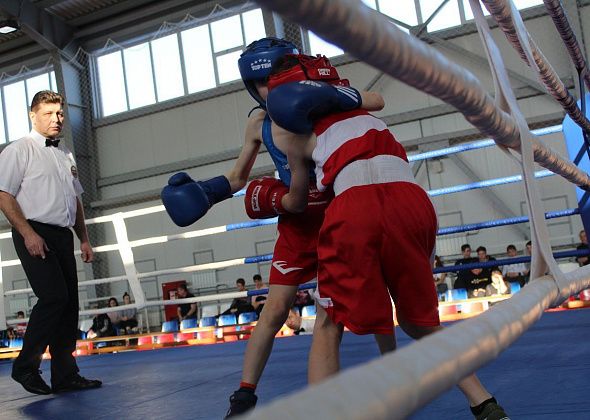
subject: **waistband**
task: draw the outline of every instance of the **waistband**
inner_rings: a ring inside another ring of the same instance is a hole
[[[359,160],[352,162],[343,168],[338,174],[334,182],[334,194],[338,195],[350,188],[356,186],[397,182],[407,182],[417,184],[411,169],[409,163],[399,157],[392,155],[381,155],[365,160]]]

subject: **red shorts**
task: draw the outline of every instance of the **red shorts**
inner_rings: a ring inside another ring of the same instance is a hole
[[[342,324],[356,334],[391,334],[393,329],[393,316],[391,299],[395,304],[397,318],[421,326],[436,326],[440,324],[438,313],[438,301],[432,274],[431,256],[435,246],[437,227],[436,213],[426,192],[418,185],[406,182],[396,182],[352,187],[335,197],[325,213],[325,220],[320,232],[318,247],[318,301],[326,310],[333,322]]]
[[[297,286],[317,278],[317,247],[319,231],[324,219],[324,211],[307,211],[301,214],[286,214],[279,216],[278,229],[278,237],[274,247],[272,264],[269,277],[269,284]]]

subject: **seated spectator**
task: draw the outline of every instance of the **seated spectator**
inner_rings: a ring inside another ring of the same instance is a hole
[[[287,320],[285,321],[285,325],[294,331],[294,335],[298,335],[306,330],[302,326],[302,318],[299,311],[295,306],[289,312]]]
[[[97,314],[93,319],[92,325],[87,332],[87,338],[91,339],[98,337],[106,337],[115,336],[116,333],[110,318],[107,314]]]
[[[510,294],[511,292],[510,284],[506,281],[499,270],[493,270],[492,273],[492,282],[486,286],[486,296],[494,296]]]
[[[437,273],[433,275],[434,282],[436,286],[437,293],[444,293],[448,290],[448,286],[445,281],[446,279],[447,273]],[[442,260],[438,255],[434,255],[434,268],[444,267]]]
[[[502,266],[502,274],[504,278],[508,281],[518,281],[522,288],[525,284],[527,269],[526,265],[523,263],[516,263]],[[507,246],[507,254],[508,258],[512,258],[517,257],[517,248],[511,244]]]
[[[467,289],[469,297],[481,297],[486,296],[486,286],[492,283],[492,271],[501,271],[496,267],[487,267],[481,268],[472,269],[470,278],[465,288]],[[482,262],[495,261],[495,258],[487,255],[487,251],[485,247],[481,246],[477,248],[478,259],[475,262]]]
[[[197,306],[196,302],[194,303],[187,303],[179,304],[177,308],[177,312],[178,318],[179,323],[186,319],[197,319]],[[194,295],[188,291],[186,284],[180,284],[177,289],[177,298],[181,299],[194,297]]]
[[[256,311],[252,305],[251,305],[248,296],[243,296],[245,297],[234,298],[229,308],[220,315],[235,314],[237,318],[241,313],[252,312]],[[246,292],[245,281],[243,278],[238,278],[236,281],[236,287],[238,292]]]
[[[118,330],[121,319],[121,312],[116,310],[114,311],[106,313],[109,317],[113,326],[116,330],[117,328]],[[118,306],[118,301],[115,297],[111,297],[108,302],[108,306],[112,308],[114,308]]]
[[[477,261],[483,263],[483,262],[496,261],[496,258],[495,258],[491,256],[487,255],[487,249],[483,246],[479,246],[476,251],[478,256]],[[486,267],[482,270],[487,271],[490,276],[492,271],[496,270],[500,271],[498,266],[494,266],[490,267]]]
[[[472,274],[470,270],[462,270],[457,272],[457,278],[453,286],[455,288],[467,288],[468,282],[469,284],[471,280]],[[461,251],[463,258],[456,261],[454,266],[460,265],[469,264],[477,261],[477,259],[471,257],[471,248],[469,244],[463,244],[461,247]]]
[[[20,338],[24,337],[26,330],[27,326],[27,322],[21,322],[16,325],[15,332],[17,337]],[[17,319],[24,319],[25,315],[23,311],[18,311],[17,314]]]
[[[10,341],[16,339],[17,337],[17,335],[14,329],[14,327],[8,326],[6,332],[6,339]]]
[[[526,263],[525,264],[525,283],[529,283],[528,282],[530,278],[530,271],[531,265],[530,261]],[[529,240],[526,244],[525,249],[525,251],[526,255],[530,257],[532,254],[532,241]]]
[[[265,302],[267,298],[267,294],[262,294],[260,295],[256,295],[252,296],[251,303],[257,314],[260,315],[261,312],[264,306]],[[253,278],[255,285],[255,290],[264,289],[268,287],[263,283],[262,278],[260,274],[254,274]]]
[[[580,245],[578,245],[576,249],[579,250],[587,250],[589,249],[588,245],[587,236],[584,229],[579,232]],[[584,266],[589,264],[590,262],[590,257],[588,256],[578,256],[580,257],[576,257],[576,261],[579,265],[580,266]]]
[[[314,301],[308,290],[298,290],[293,305],[293,307],[298,309],[299,313],[300,313],[303,307],[306,306],[313,305]]]
[[[137,319],[137,311],[134,307],[129,309],[126,309],[119,312],[120,316],[119,327],[121,334],[130,334],[137,331],[138,322]],[[128,305],[132,303],[131,302],[130,295],[125,291],[123,298],[124,305]]]

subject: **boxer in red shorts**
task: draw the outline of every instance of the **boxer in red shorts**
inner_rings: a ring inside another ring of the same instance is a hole
[[[309,163],[314,162],[318,191],[333,190],[335,197],[328,206],[318,240],[318,310],[309,360],[309,383],[319,382],[339,371],[339,347],[344,327],[358,334],[385,334],[391,331],[392,312],[391,299],[395,303],[398,322],[407,334],[417,339],[441,329],[438,315],[437,298],[431,270],[437,230],[437,220],[434,208],[427,194],[415,181],[403,146],[396,141],[384,122],[359,108],[371,108],[373,97],[362,94],[350,87],[324,83],[311,79],[309,69],[315,66],[309,62],[320,58],[299,55],[287,55],[273,66],[268,84],[267,110],[276,124],[294,133],[286,151],[291,171],[290,190],[277,198],[285,211],[296,212],[306,209]],[[466,396],[476,419],[509,419],[503,410],[473,374],[457,384]]]
[[[285,40],[270,37],[256,41],[249,45],[241,56],[238,65],[242,78],[249,93],[259,103],[261,110],[252,111],[247,123],[243,147],[233,168],[226,174],[204,181],[194,181],[185,173],[179,173],[172,176],[162,193],[162,200],[170,217],[178,226],[187,226],[199,219],[216,203],[230,197],[245,186],[261,146],[264,144],[277,170],[280,180],[268,177],[251,181],[246,191],[245,204],[247,214],[252,218],[257,219],[279,216],[277,240],[275,244],[269,279],[269,293],[257,325],[247,343],[240,386],[230,397],[230,407],[225,417],[238,415],[254,407],[258,401],[255,391],[272,349],[274,338],[286,320],[295,298],[299,285],[314,280],[317,275],[317,240],[327,203],[331,198],[331,192],[319,192],[313,184],[307,191],[309,204],[302,214],[287,214],[273,199],[280,190],[288,191],[291,176],[286,155],[286,141],[292,135],[273,123],[266,112],[266,78],[270,71],[270,64],[286,54],[298,51],[293,44]],[[376,340],[382,353],[395,349],[395,340],[389,335],[377,335]],[[315,177],[314,172],[310,170],[307,177]]]

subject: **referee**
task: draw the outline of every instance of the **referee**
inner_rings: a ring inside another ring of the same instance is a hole
[[[76,262],[74,256],[73,228],[81,242],[82,261],[89,263],[93,260],[93,251],[88,238],[81,201],[78,197],[83,191],[72,154],[57,138],[62,130],[64,118],[63,109],[64,99],[60,94],[49,91],[40,91],[33,97],[29,114],[33,129],[28,135],[8,145],[0,154],[0,208],[12,226],[12,238],[18,256],[32,288],[38,300],[31,313],[21,352],[14,362],[11,377],[31,393],[45,394],[101,387],[99,380],[89,380],[79,375],[76,362],[72,354],[75,349],[78,329],[78,291]],[[42,378],[39,369],[43,353],[48,345],[51,356],[51,389]]]

